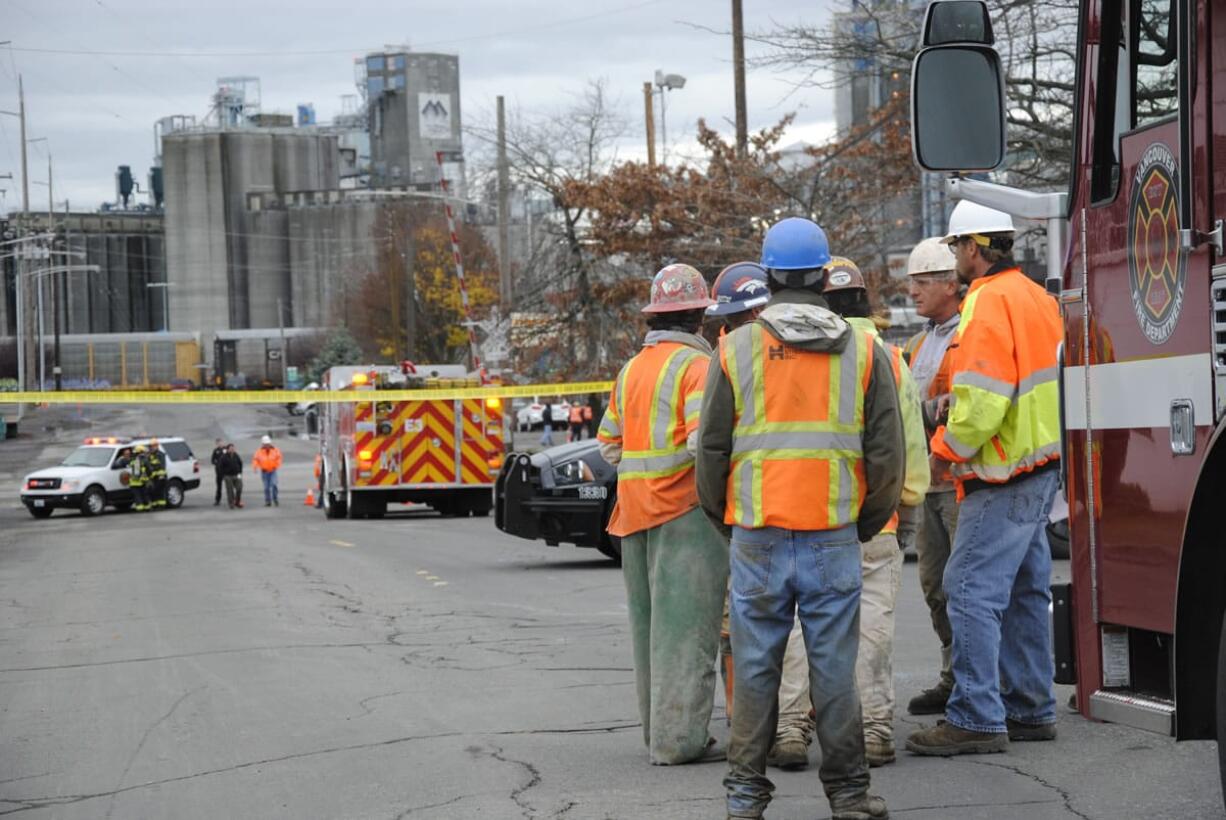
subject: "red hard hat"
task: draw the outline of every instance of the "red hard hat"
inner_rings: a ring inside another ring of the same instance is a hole
[[[715,303],[709,296],[707,284],[701,273],[691,266],[683,264],[673,264],[665,267],[658,272],[653,279],[650,294],[650,303],[641,310],[645,313],[677,312],[703,309]]]

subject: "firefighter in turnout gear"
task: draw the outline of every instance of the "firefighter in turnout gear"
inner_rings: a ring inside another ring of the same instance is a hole
[[[150,504],[148,490],[151,479],[151,471],[148,463],[146,446],[142,444],[134,448],[133,455],[127,466],[129,478],[128,484],[133,496],[133,510],[142,512],[150,509]]]
[[[781,668],[788,636],[799,613],[806,645],[817,736],[822,754],[820,777],[835,820],[873,820],[889,817],[885,801],[871,794],[855,668],[859,640],[861,542],[868,542],[886,525],[898,506],[905,463],[897,393],[887,351],[866,333],[855,329],[829,309],[822,295],[830,254],[824,230],[808,219],[788,218],[770,227],[763,244],[762,263],[769,275],[771,302],[758,319],[724,336],[705,385],[696,465],[699,496],[705,513],[731,534],[731,629],[735,676],[726,796],[728,818],[762,818],[774,787],[764,772],[776,729]]]
[[[598,431],[601,454],[618,469],[618,497],[607,530],[621,538],[622,565],[627,592],[638,701],[644,737],[651,763],[665,765],[725,759],[708,734],[716,681],[714,668],[728,576],[728,543],[699,509],[694,470],[694,448],[711,347],[699,334],[705,310],[711,303],[703,276],[689,265],[673,264],[661,269],[653,280],[647,313],[649,330],[641,350],[620,370]]]
[[[161,509],[167,507],[166,494],[166,485],[167,473],[165,459],[165,455],[161,449],[157,438],[152,438],[146,454],[149,470],[149,482],[148,487],[149,503],[150,509]]]

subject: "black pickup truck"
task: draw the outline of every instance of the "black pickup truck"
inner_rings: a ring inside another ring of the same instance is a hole
[[[620,561],[620,542],[605,531],[616,499],[617,471],[601,457],[596,440],[586,440],[553,447],[535,454],[511,453],[504,462],[495,486],[495,523],[500,531],[530,540],[543,540],[552,547],[566,542],[581,547],[592,547],[616,561]]]

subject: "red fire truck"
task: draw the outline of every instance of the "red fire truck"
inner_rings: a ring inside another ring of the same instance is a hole
[[[463,366],[413,366],[407,363],[399,367],[368,365],[330,368],[323,377],[323,391],[351,390],[369,394],[369,400],[334,402],[320,399],[320,486],[325,514],[330,518],[382,518],[390,502],[421,502],[448,516],[488,515],[493,503],[493,485],[504,456],[502,399],[407,399],[387,391],[480,386],[480,379],[468,377]]]
[[[1075,145],[1069,190],[1050,194],[1030,193],[956,175],[999,168],[1005,159],[1006,88],[986,6],[977,0],[953,0],[929,6],[912,76],[912,136],[916,161],[928,171],[955,173],[946,183],[950,194],[1048,224],[1048,288],[1061,302],[1065,328],[1061,362],[1064,488],[1070,507],[1072,585],[1053,591],[1058,681],[1076,683],[1078,709],[1087,717],[1137,726],[1188,739],[1226,739],[1226,527],[1213,516],[1226,495],[1226,197],[1226,0],[1081,0],[1076,40]],[[1218,751],[1226,775],[1225,741]]]

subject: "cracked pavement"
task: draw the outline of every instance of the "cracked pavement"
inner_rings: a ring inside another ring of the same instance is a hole
[[[447,520],[406,509],[380,521],[330,521],[300,503],[309,479],[312,444],[283,437],[282,507],[229,511],[211,506],[211,474],[180,511],[87,518],[61,512],[37,522],[16,505],[16,480],[26,468],[52,462],[82,435],[78,425],[57,433],[32,424],[18,447],[0,446],[0,814],[26,818],[626,818],[722,818],[722,765],[651,767],[641,746],[621,575],[596,552],[503,537],[488,519]],[[899,755],[898,764],[873,772],[874,790],[888,799],[893,816],[926,820],[1223,817],[1214,747],[1086,721],[1062,709],[1058,742],[1015,745],[1009,754],[946,760]],[[215,434],[233,438],[248,459],[263,428],[281,430],[288,418],[276,409],[160,408],[139,419],[130,411],[98,413],[94,424],[124,424],[184,434],[205,458]],[[937,655],[912,563],[906,566],[899,610],[895,675],[900,704],[932,682]],[[778,787],[769,817],[784,820],[829,816],[813,766],[803,773],[770,772]],[[722,695],[718,695],[711,732],[725,739]],[[923,721],[902,714],[895,723],[899,739]]]

